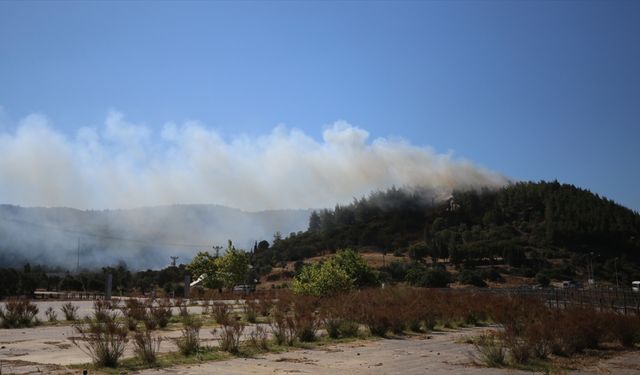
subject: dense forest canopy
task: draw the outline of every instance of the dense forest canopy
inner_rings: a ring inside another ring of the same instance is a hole
[[[308,231],[293,233],[283,239],[276,236],[271,247],[256,252],[255,259],[258,266],[266,267],[281,261],[296,261],[349,247],[382,252],[408,252],[415,259],[446,259],[455,265],[506,264],[515,267],[533,267],[539,269],[548,266],[547,259],[554,258],[571,259],[572,265],[584,265],[588,261],[596,262],[602,274],[612,267],[630,267],[629,277],[634,277],[640,257],[640,214],[576,186],[554,182],[520,182],[495,190],[486,189],[454,192],[446,201],[435,201],[425,196],[424,192],[394,188],[373,193],[368,197],[354,200],[351,204],[313,212],[310,217]]]

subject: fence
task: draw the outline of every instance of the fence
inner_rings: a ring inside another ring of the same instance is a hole
[[[539,298],[545,301],[549,307],[556,308],[565,308],[569,306],[573,306],[592,307],[602,311],[610,310],[626,314],[640,314],[640,293],[632,291],[631,289],[621,289],[617,288],[609,289],[557,289],[551,288],[541,289],[519,288],[476,288],[472,289],[441,289],[453,293],[484,293]]]

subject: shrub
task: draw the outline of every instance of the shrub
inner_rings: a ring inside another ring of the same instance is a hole
[[[125,301],[125,305],[122,310],[124,316],[129,330],[134,332],[137,328],[138,321],[144,321],[147,315],[146,310],[146,306],[141,302],[138,299],[132,298]]]
[[[635,344],[640,342],[640,316],[631,316],[612,314],[608,318],[610,335],[611,339],[619,341],[624,347],[633,347]]]
[[[473,344],[481,359],[485,364],[491,367],[498,367],[504,365],[505,362],[506,352],[505,348],[502,342],[495,333],[486,333],[479,336],[474,340]]]
[[[420,320],[416,319],[411,319],[408,324],[408,328],[413,332],[422,332],[422,325]]]
[[[261,326],[256,326],[254,331],[249,334],[248,344],[253,347],[260,350],[269,350],[268,340],[268,336],[267,332],[265,328]]]
[[[217,302],[212,305],[211,311],[212,309],[212,314],[217,323],[222,324],[227,324],[231,320],[230,313],[230,308],[226,303],[222,302]]]
[[[524,336],[524,341],[530,352],[530,356],[539,359],[546,359],[550,353],[554,337],[554,333],[549,329],[549,325],[539,321],[535,321],[530,324],[525,331]]]
[[[39,310],[36,305],[27,300],[10,300],[6,302],[4,309],[0,305],[0,326],[3,328],[15,328],[30,327],[38,324],[39,322],[36,316]]]
[[[286,343],[293,342],[289,335],[287,328],[287,317],[285,313],[282,308],[275,307],[270,315],[269,324],[271,328],[273,336],[276,341],[278,345],[282,345]]]
[[[200,347],[199,331],[202,326],[202,322],[198,319],[189,316],[183,317],[183,325],[181,337],[175,339],[176,344],[180,352],[181,353],[186,356],[192,355],[198,351]]]
[[[237,321],[233,320],[224,324],[220,330],[219,346],[221,350],[226,351],[230,353],[235,354],[239,352],[240,344],[240,340],[245,327],[244,325]],[[218,332],[218,329],[211,332],[214,334]]]
[[[110,314],[111,308],[111,304],[109,301],[101,300],[97,300],[93,302],[94,312],[94,318],[98,321],[102,321],[107,318]]]
[[[339,333],[341,337],[357,337],[359,332],[359,328],[360,326],[357,322],[350,320],[345,320],[340,324],[339,329]]]
[[[273,302],[270,298],[264,297],[261,298],[257,300],[259,313],[264,317],[268,316],[273,306]]]
[[[335,339],[340,337],[340,328],[344,320],[342,318],[336,317],[331,317],[327,318],[323,318],[325,319],[323,320],[325,329],[330,337]]]
[[[388,288],[384,290],[369,290],[361,291],[353,296],[353,304],[358,308],[355,314],[356,320],[366,325],[372,335],[384,337],[392,325],[391,316],[394,314],[401,314],[400,309],[394,308],[395,303],[391,302],[389,299],[391,293]]]
[[[569,307],[550,316],[542,323],[547,325],[554,333],[555,339],[552,344],[552,351],[556,354],[569,356],[583,351],[586,349],[593,349],[597,348],[605,336],[606,332],[601,314],[597,314],[595,310],[576,307]]]
[[[116,367],[118,359],[123,355],[127,341],[127,330],[122,323],[118,322],[115,313],[106,315],[99,321],[86,318],[84,324],[74,325],[74,329],[81,337],[72,337],[70,341],[90,356],[95,365],[101,367]]]
[[[186,303],[183,299],[179,298],[174,301],[174,306],[178,308],[178,312],[181,317],[185,317],[189,315],[188,312],[188,308]]]
[[[486,269],[481,272],[481,275],[482,279],[488,280],[494,282],[504,282],[504,279],[498,270],[494,268],[490,268],[492,269],[486,270]]]
[[[153,336],[149,330],[142,332],[136,332],[134,335],[134,352],[136,356],[145,364],[152,364],[156,363],[157,358],[157,354],[159,350],[162,338],[158,336]]]
[[[320,325],[320,321],[316,312],[319,305],[319,301],[317,298],[309,296],[299,296],[293,300],[293,315],[289,321],[289,325],[293,325],[291,329],[299,340],[303,342],[315,341],[317,331]]]
[[[511,335],[503,335],[502,338],[503,345],[508,348],[512,359],[515,363],[524,364],[528,362],[531,356],[531,348],[528,344],[523,338]]]
[[[157,329],[158,327],[158,321],[150,310],[145,316],[143,320],[143,323],[147,331],[152,331]]]
[[[549,286],[551,281],[547,273],[541,272],[539,272],[536,276],[536,280],[539,285],[543,287],[547,287]]]
[[[171,319],[172,313],[170,303],[168,300],[157,301],[157,306],[150,308],[150,317],[157,323],[160,328],[165,328],[168,324],[170,317]]]
[[[462,270],[458,276],[458,280],[461,284],[470,285],[478,287],[487,287],[487,284],[483,280],[479,274],[470,270]]]
[[[201,314],[204,315],[208,315],[210,312],[211,305],[211,301],[208,299],[204,299],[202,302],[202,307]]]
[[[257,316],[259,312],[259,305],[257,301],[253,300],[245,300],[244,306],[243,307],[245,314],[245,315],[247,322],[252,323],[256,323],[257,319]]]
[[[45,311],[45,315],[49,321],[50,322],[56,322],[57,320],[57,314],[53,308],[53,307],[49,306]]]
[[[326,296],[347,291],[353,287],[374,286],[379,285],[379,276],[378,272],[369,267],[361,256],[355,251],[351,249],[338,250],[329,260],[322,263],[316,263],[304,266],[297,274],[294,279],[293,290],[298,293],[316,296]]]
[[[440,268],[428,268],[421,264],[416,264],[406,272],[406,279],[411,285],[416,286],[434,288],[446,288],[452,280],[451,274],[445,270]]]
[[[315,263],[305,266],[298,275],[294,278],[293,285],[294,292],[302,294],[317,296],[326,296],[350,290],[353,286],[353,281],[344,269],[340,268],[335,262],[329,260],[322,263]]]
[[[79,318],[77,313],[79,308],[78,306],[70,302],[67,302],[61,306],[61,310],[67,321],[75,321]]]
[[[352,249],[348,248],[342,250],[338,250],[334,256],[331,259],[338,267],[346,272],[348,276],[353,282],[354,286],[358,287],[373,286],[377,286],[380,284],[378,272],[370,267],[362,257],[362,256]]]

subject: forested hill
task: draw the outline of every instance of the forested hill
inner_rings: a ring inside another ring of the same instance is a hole
[[[352,204],[312,213],[308,230],[276,241],[272,247],[256,254],[261,261],[299,260],[344,247],[389,252],[408,252],[416,258],[448,258],[454,264],[486,262],[502,262],[517,266],[552,257],[569,258],[594,253],[592,257],[603,264],[609,259],[618,258],[637,264],[640,260],[640,214],[576,186],[552,182],[527,182],[513,184],[498,190],[456,192],[445,202],[435,203],[420,193],[396,189],[373,193],[369,197],[355,200]]]

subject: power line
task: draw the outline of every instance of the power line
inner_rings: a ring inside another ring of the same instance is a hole
[[[20,219],[1,217],[0,215],[0,220],[1,220],[45,228],[71,234],[97,238],[142,244],[150,245],[174,247],[195,248],[207,248],[211,245],[192,244],[173,242],[154,242],[146,240],[122,237],[118,236],[87,232],[66,228],[50,224],[37,223],[26,220]]]

